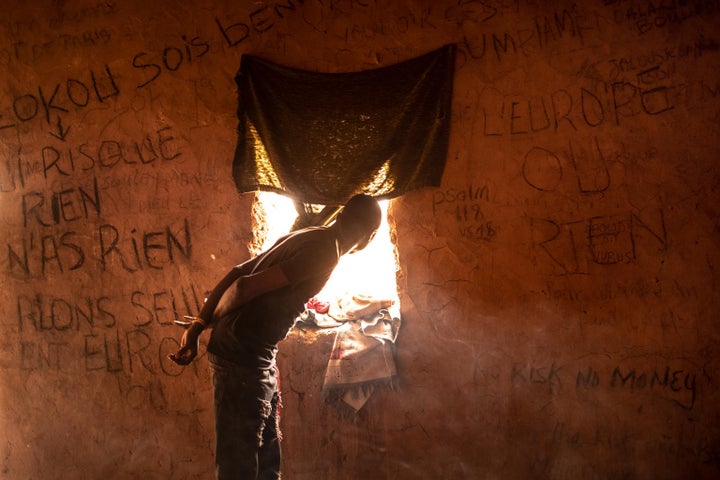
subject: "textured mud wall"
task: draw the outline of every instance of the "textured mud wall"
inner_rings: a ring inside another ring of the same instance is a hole
[[[403,323],[397,349],[400,389],[377,392],[354,420],[321,402],[320,386],[333,338],[289,337],[282,346],[286,477],[293,479],[341,478],[636,479],[715,478],[720,472],[719,368],[718,336],[720,244],[720,82],[720,3],[713,1],[437,1],[283,0],[275,2],[4,1],[0,21],[0,319],[0,479],[198,479],[212,476],[212,411],[206,358],[180,369],[164,357],[178,345],[173,319],[197,310],[206,292],[227,267],[247,258],[251,198],[236,195],[230,174],[235,137],[235,73],[244,52],[291,66],[326,72],[359,70],[392,64],[453,42],[458,46],[450,152],[442,187],[413,193],[392,203],[390,213],[400,261],[399,284]]]

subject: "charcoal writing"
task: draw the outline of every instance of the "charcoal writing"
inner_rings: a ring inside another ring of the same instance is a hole
[[[282,19],[287,15],[297,11],[299,5],[303,5],[305,0],[286,0],[285,3],[278,2],[262,5],[250,12],[246,20],[229,23],[219,17],[215,17],[216,24],[228,47],[236,47],[249,38],[251,34],[262,34],[274,28],[277,20]]]
[[[658,390],[665,394],[669,394],[681,392],[689,393],[688,398],[684,400],[672,399],[676,404],[685,409],[692,409],[695,405],[697,390],[697,374],[680,369],[671,369],[670,365],[663,368],[649,370],[630,368],[623,368],[619,366],[614,368],[610,381],[610,388],[627,389],[631,391]]]
[[[175,337],[163,337],[158,341],[147,331],[140,329],[125,330],[116,329],[100,334],[84,334],[82,355],[85,371],[123,372],[134,373],[141,371],[154,375],[178,376],[184,369],[172,368],[172,363],[165,355],[180,345]]]
[[[22,370],[61,370],[68,346],[68,342],[58,342],[50,341],[46,342],[26,341],[21,341],[19,347],[19,368]]]
[[[11,102],[12,115],[8,118],[0,114],[0,130],[16,127],[20,123],[32,121],[40,116],[49,124],[57,120],[57,116],[69,112],[71,108],[83,108],[88,106],[93,99],[101,103],[109,98],[118,96],[120,91],[112,71],[109,66],[105,65],[103,71],[97,73],[91,69],[89,73],[90,78],[84,81],[73,78],[69,78],[63,82],[57,83],[49,89],[38,86],[37,93],[26,93],[14,97]]]
[[[589,265],[613,265],[637,262],[640,240],[643,235],[653,241],[661,253],[667,249],[668,242],[663,211],[659,210],[654,225],[647,219],[643,220],[637,213],[616,216],[597,217],[569,222],[557,222],[551,219],[531,218],[531,228],[533,239],[533,246],[543,252],[557,273],[563,275],[589,273]]]
[[[657,29],[662,29],[685,22],[691,19],[707,17],[720,11],[720,7],[716,2],[699,0],[675,1],[652,0],[640,2],[629,2],[629,5],[624,5],[614,9],[613,13],[615,21],[619,23],[630,22],[641,36]]]
[[[576,429],[572,429],[564,422],[558,422],[554,425],[551,437],[553,444],[573,447],[600,448],[610,450],[616,450],[625,453],[633,451],[635,438],[629,431],[622,429],[616,430],[612,429],[607,426],[598,426],[587,431],[581,431]]]
[[[689,285],[678,279],[674,279],[670,282],[660,282],[656,279],[649,280],[641,278],[630,282],[616,281],[599,282],[595,287],[589,290],[584,290],[564,283],[561,285],[553,281],[547,282],[541,293],[546,300],[556,301],[587,302],[607,302],[617,300],[656,298],[695,299],[699,297],[698,287]],[[665,319],[662,314],[658,320],[668,328],[671,328],[673,315],[668,313]],[[591,323],[598,324],[608,322],[610,314],[603,318],[591,319]]]
[[[604,153],[596,137],[589,146],[570,141],[566,152],[567,162],[572,169],[570,173],[573,186],[580,194],[601,193],[608,189],[611,183],[610,175]],[[568,175],[568,171],[563,169],[563,164],[558,153],[541,147],[534,147],[525,154],[522,166],[522,174],[526,183],[533,188],[543,192],[552,192],[558,190],[564,178]]]
[[[128,296],[116,294],[73,298],[66,296],[37,293],[19,294],[16,299],[18,343],[12,350],[17,358],[16,367],[22,370],[72,370],[79,367],[87,371],[122,372],[146,372],[153,375],[177,376],[183,371],[165,357],[178,347],[178,328],[173,322],[200,310],[205,292],[194,284],[182,284],[178,288],[149,291],[136,289]],[[162,329],[160,336],[157,329]]]
[[[406,34],[411,28],[432,29],[439,28],[432,22],[436,21],[432,18],[432,7],[424,7],[418,12],[410,12],[409,14],[398,16],[390,20],[382,18],[371,24],[354,24],[345,28],[340,34],[344,41],[348,42],[373,38],[380,36]],[[454,13],[449,9],[447,19],[451,20]],[[462,20],[456,18],[454,21],[458,22]]]
[[[509,378],[512,385],[517,388],[526,388],[552,396],[564,394],[566,388],[574,383],[576,394],[581,398],[586,398],[588,394],[598,391],[637,394],[642,393],[669,400],[676,406],[686,410],[691,410],[695,407],[698,395],[698,374],[693,368],[682,365],[682,361],[663,363],[649,367],[625,364],[618,365],[574,367],[570,365],[560,365],[554,361],[541,364],[530,364],[513,363],[510,369]]]
[[[177,258],[184,258],[189,261],[193,253],[189,223],[185,218],[179,234],[173,231],[170,226],[155,231],[140,231],[135,228],[131,228],[128,233],[125,227],[123,234],[117,226],[109,224],[103,224],[98,227],[98,236],[100,251],[100,261],[103,271],[114,265],[120,265],[125,271],[133,273],[146,268],[155,269],[163,269],[166,265],[174,263]]]
[[[523,25],[515,31],[499,31],[488,33],[484,32],[478,37],[464,37],[462,44],[464,53],[472,60],[479,60],[491,58],[499,63],[511,56],[530,56],[537,50],[555,47],[562,42],[570,42],[575,45],[584,45],[591,32],[598,32],[598,19],[593,14],[583,13],[576,4],[572,8],[555,11],[548,14],[535,16],[531,25]]]
[[[557,393],[562,389],[561,372],[562,368],[553,362],[549,365],[538,366],[534,365],[529,365],[513,364],[511,370],[511,381],[513,385],[525,386],[532,385],[540,386],[546,390],[548,394],[552,395]]]
[[[45,180],[69,177],[78,174],[87,174],[91,172],[108,171],[124,166],[138,166],[152,165],[157,162],[174,160],[182,156],[182,149],[171,127],[165,126],[136,140],[102,139],[98,142],[87,142],[61,149],[54,146],[45,146],[40,149],[39,155],[25,154],[19,151],[16,158],[5,160],[5,169],[0,168],[0,192],[11,192],[25,188],[34,177],[41,176]]]
[[[16,304],[18,319],[18,330],[39,332],[46,331],[59,331],[72,330],[77,331],[84,327],[93,332],[96,328],[110,328],[116,326],[118,314],[113,307],[111,298],[107,296],[87,297],[77,300],[69,300],[63,297],[46,295],[38,293],[33,295],[21,294],[17,296]]]
[[[80,7],[76,9],[67,8],[55,9],[52,14],[47,17],[48,27],[55,29],[65,24],[81,22],[90,19],[97,21],[107,17],[111,17],[120,11],[120,7],[117,2],[110,0],[101,0]]]
[[[644,368],[616,366],[609,372],[600,372],[592,367],[588,367],[584,370],[579,370],[576,379],[576,388],[584,390],[606,387],[612,390],[622,390],[632,392],[641,392],[645,391],[657,394],[669,399],[678,406],[687,410],[694,409],[697,397],[697,374],[682,368],[676,368],[669,365],[665,365],[653,368]]]
[[[621,125],[626,119],[643,115],[654,116],[675,109],[678,92],[683,86],[657,85],[659,67],[638,73],[639,79],[633,82],[621,81],[605,84],[593,90],[582,87],[575,91],[560,89],[543,96],[526,98],[518,96],[512,99],[487,97],[482,100],[481,112],[482,118],[481,127],[483,136],[525,135],[545,131],[556,133],[562,131],[576,132],[584,128],[596,128],[609,124]],[[647,83],[653,80],[653,88],[646,88]]]
[[[38,43],[30,41],[19,40],[12,43],[11,47],[8,51],[8,57],[19,62],[30,64],[34,64],[38,62],[52,60],[54,56],[76,51],[81,48],[88,48],[103,45],[109,45],[112,41],[112,32],[106,28],[97,28],[95,29],[85,30],[78,33],[61,33],[49,40]]]
[[[472,202],[489,201],[489,189],[488,185],[475,186],[471,183],[466,188],[459,188],[453,187],[442,190],[438,190],[433,193],[432,206],[433,214],[437,214],[437,210],[440,205],[452,204],[453,205],[460,203]]]
[[[49,193],[38,191],[25,192],[22,196],[22,206],[23,226],[27,227],[30,223],[45,226],[57,225],[62,222],[69,223],[81,219],[88,219],[92,216],[99,216],[101,212],[101,206],[97,180],[94,176],[91,188],[81,186],[70,188],[65,188],[59,191]]]
[[[138,290],[133,291],[130,296],[130,302],[133,308],[134,316],[133,325],[140,327],[145,327],[152,324],[165,325],[172,325],[174,321],[180,319],[180,312],[187,312],[184,314],[191,314],[200,310],[204,302],[197,286],[192,284],[188,286],[181,286],[180,291],[169,289],[149,292]]]
[[[470,184],[464,188],[457,188],[453,187],[434,192],[432,202],[432,209],[433,215],[438,215],[440,209],[451,214],[457,222],[459,237],[472,241],[492,241],[498,233],[498,225],[486,217],[483,204],[490,201],[490,190],[488,185],[477,186]]]
[[[180,47],[174,46],[167,46],[163,48],[161,53],[153,55],[146,52],[139,52],[133,57],[132,66],[137,69],[140,69],[147,73],[146,77],[141,83],[137,85],[137,88],[145,87],[159,78],[163,71],[168,71],[173,72],[178,70],[186,60],[189,64],[207,54],[210,49],[210,43],[196,35],[190,38],[184,35],[180,36],[184,44]]]
[[[20,238],[7,242],[6,274],[18,278],[26,278],[66,273],[83,268],[99,267],[104,271],[116,268],[132,273],[148,269],[153,270],[162,270],[171,265],[176,264],[178,260],[189,262],[192,256],[192,240],[189,222],[186,217],[180,226],[170,224],[153,229],[142,229],[134,227],[120,227],[107,223],[98,225],[93,235],[76,230],[40,234],[33,231],[23,233]]]

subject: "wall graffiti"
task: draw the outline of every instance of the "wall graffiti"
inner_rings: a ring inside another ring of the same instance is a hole
[[[236,47],[246,40],[252,35],[262,34],[269,31],[274,28],[276,24],[286,16],[298,12],[296,11],[304,5],[304,0],[287,0],[283,3],[279,1],[261,5],[249,13],[246,18],[238,19],[235,16],[231,22],[219,17],[215,17],[215,22],[228,47]]]
[[[603,366],[572,367],[571,365],[561,365],[554,362],[539,365],[514,363],[509,374],[511,383],[515,388],[527,388],[551,396],[565,394],[568,389],[575,388],[577,395],[586,395],[593,392],[597,393],[601,390],[608,392],[639,394],[661,397],[670,401],[677,407],[684,410],[693,410],[698,400],[698,377],[702,378],[696,368],[684,366],[681,358],[673,364],[661,363],[651,367],[622,364]]]
[[[94,102],[102,103],[109,99],[120,95],[120,90],[114,76],[109,66],[105,65],[103,69],[98,71],[91,70],[85,79],[68,78],[62,82],[54,84],[51,88],[38,86],[37,93],[30,92],[15,96],[10,102],[10,115],[0,116],[0,131],[11,128],[17,127],[19,123],[29,122],[43,117],[48,125],[57,121],[57,116],[68,112],[72,109],[86,108]]]
[[[43,276],[54,273],[63,273],[85,268],[99,268],[104,271],[116,264],[129,273],[144,269],[160,269],[181,259],[190,260],[193,252],[189,222],[186,217],[179,225],[167,225],[148,228],[135,227],[125,228],[101,220],[109,213],[104,197],[115,189],[127,187],[115,175],[107,177],[120,168],[151,168],[157,162],[178,161],[183,152],[171,127],[163,127],[135,142],[105,139],[95,142],[87,142],[61,150],[51,146],[44,146],[37,155],[19,155],[14,162],[8,159],[0,183],[5,194],[14,193],[19,201],[19,212],[22,224],[22,233],[6,240],[6,273],[17,278]],[[169,188],[170,179],[166,179],[165,184]],[[189,177],[183,174],[178,180]],[[74,177],[83,180],[73,182]]]
[[[647,88],[628,81],[623,81],[610,84],[601,84],[595,91],[582,87],[575,91],[564,89],[557,90],[545,96],[528,98],[487,98],[482,105],[482,120],[480,130],[483,136],[506,136],[525,135],[547,131],[555,133],[572,133],[585,129],[595,129],[610,124],[621,125],[631,118],[645,115],[653,117],[675,109],[681,85],[663,85]],[[663,76],[658,66],[637,73],[640,82],[651,82],[654,86]]]
[[[21,340],[10,356],[6,355],[3,367],[32,371],[45,369],[49,370],[72,371],[78,368],[88,371],[128,372],[143,370],[154,375],[177,376],[183,371],[165,356],[178,346],[178,329],[173,322],[198,311],[202,304],[203,290],[195,284],[184,284],[177,287],[148,291],[137,289],[125,296],[115,294],[72,298],[41,293],[18,295],[16,299],[17,327]]]
[[[140,52],[135,55],[132,60],[132,66],[145,72],[145,78],[135,88],[141,88],[146,86],[155,81],[164,71],[175,72],[186,62],[189,64],[207,54],[210,49],[210,43],[197,36],[188,39],[187,35],[180,35],[183,42],[182,47],[172,46],[168,46],[163,48],[161,53],[154,55],[144,52]]]
[[[121,227],[107,223],[101,224],[91,233],[86,230],[65,230],[61,232],[41,234],[34,232],[23,234],[20,239],[12,240],[7,242],[6,273],[17,278],[35,278],[51,274],[64,273],[83,268],[95,269],[99,265],[102,271],[118,268],[130,273],[148,269],[162,270],[166,266],[181,261],[190,261],[192,256],[192,242],[190,226],[187,217],[181,224],[165,225],[150,229],[140,229],[136,227]]]
[[[665,29],[694,19],[707,17],[720,11],[720,5],[713,1],[696,0],[679,2],[651,1],[641,1],[622,2],[615,0],[608,0],[603,3],[612,8],[613,18],[618,23],[630,23],[640,35],[644,35],[654,30]]]
[[[464,188],[457,188],[453,187],[434,192],[432,200],[432,213],[436,216],[442,216],[446,213],[455,220],[457,227],[457,232],[461,238],[471,241],[492,241],[498,232],[498,224],[485,215],[486,204],[490,201],[490,188],[487,184],[479,186],[471,184]]]
[[[533,246],[543,252],[545,259],[558,275],[590,273],[590,265],[617,265],[637,262],[639,253],[640,237],[645,236],[653,246],[649,246],[648,256],[653,256],[660,252],[666,251],[668,243],[667,234],[662,210],[659,210],[652,220],[644,219],[637,213],[574,220],[567,222],[561,222],[548,218],[533,218],[530,225],[533,238]]]

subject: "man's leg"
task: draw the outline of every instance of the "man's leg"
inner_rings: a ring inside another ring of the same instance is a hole
[[[216,479],[221,480],[255,480],[258,474],[258,452],[263,440],[263,435],[267,421],[272,412],[271,400],[273,391],[269,389],[265,378],[256,371],[251,372],[223,362],[212,362],[215,402],[216,456]]]
[[[271,413],[265,424],[263,435],[263,442],[258,454],[259,466],[258,480],[280,480],[281,453],[278,410],[279,402],[279,395],[277,391],[273,396],[271,404]]]

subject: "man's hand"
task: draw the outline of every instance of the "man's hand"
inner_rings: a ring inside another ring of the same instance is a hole
[[[199,342],[199,338],[205,326],[200,322],[194,321],[188,324],[190,325],[179,322],[175,322],[186,327],[186,329],[181,339],[180,347],[176,354],[169,354],[168,357],[174,362],[180,365],[189,365],[198,354]]]

